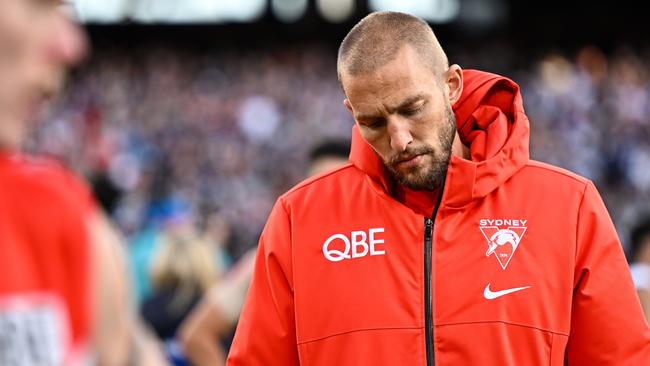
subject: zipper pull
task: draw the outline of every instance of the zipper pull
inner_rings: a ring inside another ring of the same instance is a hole
[[[425,239],[431,239],[432,235],[432,231],[433,221],[431,218],[427,217],[426,219],[425,217]]]

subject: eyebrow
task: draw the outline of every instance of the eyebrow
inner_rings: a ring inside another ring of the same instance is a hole
[[[426,94],[422,93],[407,98],[401,103],[397,107],[389,109],[389,112],[393,113],[394,111],[401,110],[421,100],[425,99],[425,95]]]
[[[397,106],[396,107],[388,108],[387,109],[389,113],[393,113],[396,111],[401,110],[417,102],[426,98],[426,94],[421,93],[413,96],[408,97]],[[358,120],[370,120],[378,118],[378,116],[373,114],[357,114],[355,118]]]

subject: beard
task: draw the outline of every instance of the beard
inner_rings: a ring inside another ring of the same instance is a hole
[[[451,154],[452,146],[456,131],[456,119],[449,105],[446,109],[446,117],[447,123],[443,124],[439,131],[439,143],[437,149],[429,145],[425,145],[417,147],[409,148],[399,154],[393,156],[387,161],[384,160],[384,165],[394,178],[400,183],[408,188],[419,191],[425,190],[432,191],[438,188],[446,175]],[[401,160],[419,155],[425,155],[430,157],[430,161],[424,163],[427,165],[412,167],[405,171],[400,171],[397,166]]]

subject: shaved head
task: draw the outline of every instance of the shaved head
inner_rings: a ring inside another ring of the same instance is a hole
[[[373,72],[382,66],[395,59],[399,51],[406,45],[412,47],[423,64],[431,66],[431,70],[437,75],[441,74],[448,66],[448,59],[429,25],[419,18],[408,14],[396,12],[376,12],[368,15],[353,27],[341,43],[338,54],[337,69],[339,80],[343,84],[343,78],[347,75],[354,76]]]
[[[353,117],[362,138],[367,142],[382,161],[388,173],[403,186],[415,190],[435,190],[444,180],[452,151],[462,155],[462,145],[456,131],[455,116],[451,106],[460,98],[463,88],[462,69],[457,65],[449,65],[446,55],[428,24],[419,18],[407,14],[394,12],[377,12],[367,16],[354,26],[342,42],[339,51],[337,64],[339,80],[346,97],[343,103]]]

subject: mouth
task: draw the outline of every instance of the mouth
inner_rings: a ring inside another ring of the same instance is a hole
[[[402,159],[401,159],[397,162],[396,167],[400,169],[408,169],[413,168],[419,165],[421,162],[424,156],[424,154],[418,154],[420,155],[416,155]]]

